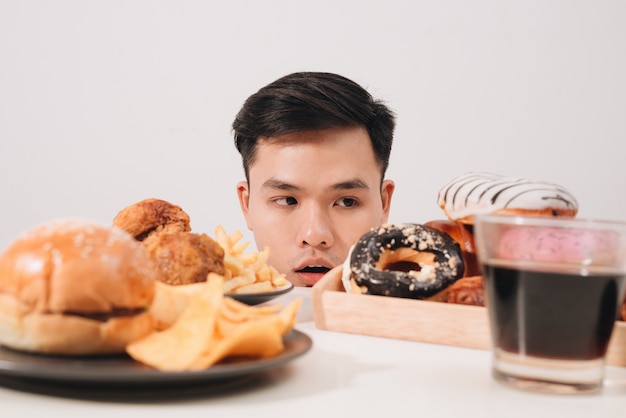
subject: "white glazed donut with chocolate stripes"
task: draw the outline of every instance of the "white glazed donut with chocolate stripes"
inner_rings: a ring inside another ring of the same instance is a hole
[[[455,178],[441,189],[438,195],[438,203],[450,220],[466,223],[473,223],[473,215],[485,213],[519,214],[549,216],[564,216],[575,217],[578,211],[578,203],[575,197],[566,189],[556,184],[532,179],[516,178],[481,172],[471,172]]]

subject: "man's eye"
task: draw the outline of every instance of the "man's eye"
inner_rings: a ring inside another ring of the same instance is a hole
[[[357,201],[356,199],[345,197],[347,198],[341,198],[337,200],[337,204],[340,206],[345,207],[352,207],[356,206],[358,202]]]
[[[295,205],[297,204],[297,200],[293,197],[284,197],[280,198],[274,199],[274,203],[275,203],[280,206],[286,206]]]

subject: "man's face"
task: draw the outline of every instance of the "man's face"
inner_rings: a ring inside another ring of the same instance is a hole
[[[383,183],[382,192],[380,186],[380,172],[367,131],[361,127],[299,132],[278,137],[267,138],[259,142],[256,159],[249,169],[249,185],[245,182],[238,183],[238,195],[248,228],[253,232],[258,250],[269,247],[270,254],[268,262],[297,286],[312,286],[330,269],[344,262],[352,244],[372,227],[387,222],[394,183],[388,180]]]

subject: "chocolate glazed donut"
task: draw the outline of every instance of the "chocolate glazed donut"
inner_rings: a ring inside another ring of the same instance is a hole
[[[351,252],[350,259],[351,276],[355,283],[369,294],[418,299],[423,299],[433,296],[463,276],[464,265],[460,247],[452,238],[443,232],[424,225],[408,223],[388,224],[371,230],[358,240]]]

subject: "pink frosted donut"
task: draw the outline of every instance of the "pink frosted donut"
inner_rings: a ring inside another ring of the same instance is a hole
[[[618,241],[618,236],[610,231],[578,229],[567,229],[547,227],[519,227],[511,229],[504,233],[500,242],[499,254],[502,259],[509,259],[548,262],[569,262],[611,256]]]

